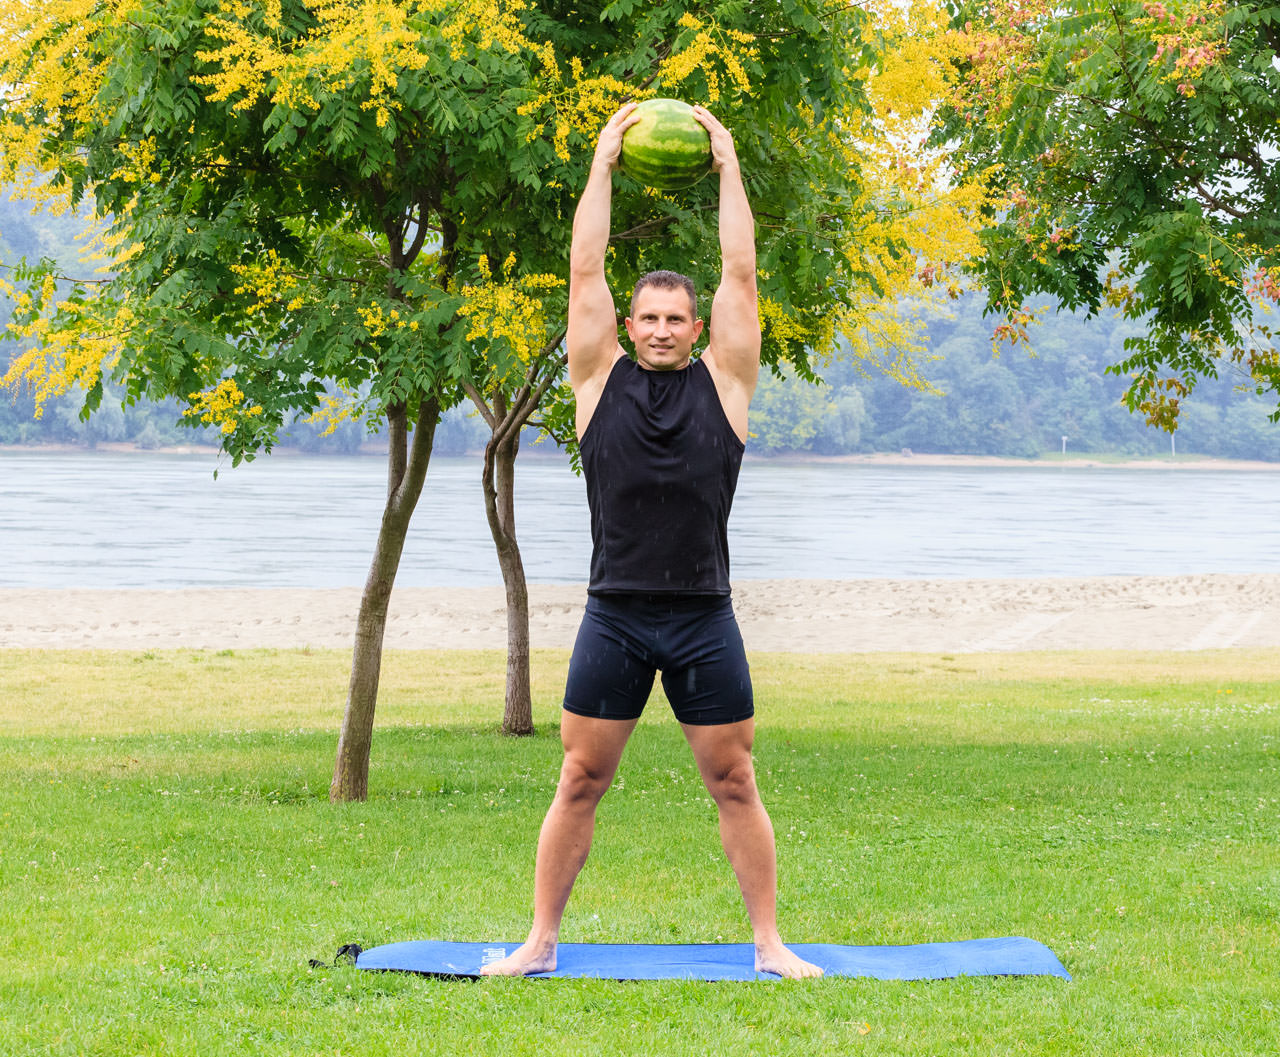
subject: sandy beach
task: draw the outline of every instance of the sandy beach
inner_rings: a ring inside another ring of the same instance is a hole
[[[1280,573],[1003,580],[779,580],[738,582],[734,588],[735,604],[749,651],[813,652],[975,652],[1070,649],[1180,650],[1280,646]],[[359,589],[56,590],[0,588],[0,648],[97,649],[347,648],[352,644]],[[391,649],[504,648],[506,635],[503,590],[496,588],[403,588],[393,594],[385,645]],[[531,638],[534,648],[571,648],[585,597],[584,585],[535,585],[531,586]]]

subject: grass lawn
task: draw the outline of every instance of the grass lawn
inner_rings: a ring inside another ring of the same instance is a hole
[[[535,737],[498,736],[503,656],[479,651],[388,654],[367,804],[329,806],[326,797],[349,660],[343,651],[4,652],[0,656],[0,1034],[6,1054],[178,1054],[1062,1054],[1275,1055],[1280,1030],[1280,658],[1275,651],[1139,654],[756,656],[758,778],[778,834],[782,934],[792,941],[905,943],[1017,934],[1047,942],[1074,976],[905,983],[849,980],[731,984],[503,980],[451,982],[306,965],[352,941],[368,946],[400,939],[520,940],[528,923],[534,841],[558,771],[557,705],[565,654],[535,656]],[[664,702],[657,699],[643,719],[600,815],[596,845],[568,910],[564,941],[737,942],[750,939],[736,887],[718,844],[713,810]]]

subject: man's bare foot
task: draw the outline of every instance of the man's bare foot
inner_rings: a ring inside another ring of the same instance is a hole
[[[556,967],[556,942],[552,940],[551,944],[527,942],[503,959],[481,967],[480,972],[482,976],[518,976],[553,971]]]
[[[789,979],[820,977],[824,974],[821,968],[800,958],[779,942],[768,946],[757,945],[756,950],[755,967],[757,971],[773,973]]]

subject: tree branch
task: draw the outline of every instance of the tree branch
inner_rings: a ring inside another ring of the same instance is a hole
[[[1223,201],[1205,188],[1199,181],[1192,178],[1191,183],[1205,204],[1214,209],[1220,210],[1237,219],[1246,220],[1252,218],[1252,212],[1235,207]]]
[[[418,215],[414,240],[405,254],[407,267],[411,267],[420,252],[425,240],[428,228],[424,221],[428,214],[428,205],[425,199],[419,199],[417,203]]]
[[[547,357],[563,342],[565,335],[563,331],[543,345],[533,359],[526,373],[524,383],[513,395],[505,408],[499,408],[495,400],[495,417],[489,422],[493,435],[494,444],[500,446],[510,442],[512,438],[528,421],[567,361],[567,354],[562,354],[554,360],[547,361]]]
[[[536,390],[534,404],[538,404],[555,381],[559,376],[561,371],[567,362],[567,353],[563,353],[555,360],[552,368]],[[553,348],[561,343],[565,336],[563,331],[552,347]],[[551,348],[547,348],[548,353]]]
[[[678,219],[672,214],[653,218],[631,228],[611,235],[610,241],[621,239],[636,239],[654,237],[654,235],[644,233],[657,227],[669,224]],[[707,204],[694,207],[690,212],[701,212],[719,208],[717,204]]]
[[[99,279],[83,279],[72,277],[56,272],[51,272],[51,277],[58,281],[64,282],[68,282],[79,285],[98,285],[110,283],[115,280],[109,278]],[[11,271],[16,271],[22,266],[7,264],[0,261],[0,269]]]
[[[867,7],[869,0],[859,0],[818,14],[818,20],[833,17],[848,11]],[[753,32],[752,36],[756,38],[775,40],[784,39],[788,37],[800,35],[806,31],[795,29],[770,33]]]
[[[480,391],[472,382],[463,380],[462,385],[464,391],[480,413],[492,432],[496,427],[496,420],[492,410]]]
[[[526,381],[513,399],[512,405],[513,417],[518,419],[521,425],[528,421],[551,386],[559,376],[561,370],[567,361],[567,354],[562,354],[553,361],[547,361],[546,357],[564,340],[565,335],[562,331],[558,336],[547,342],[540,351],[526,376]],[[539,382],[538,378],[539,371],[545,367],[546,372]]]

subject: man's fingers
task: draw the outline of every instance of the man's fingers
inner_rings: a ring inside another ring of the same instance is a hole
[[[637,105],[636,103],[627,103],[617,111],[613,115],[602,129],[600,135],[602,141],[609,137],[616,136],[620,139],[624,132],[641,119],[633,113]]]
[[[692,108],[695,119],[710,131],[728,131],[722,123],[708,110],[700,105],[694,105]]]
[[[702,107],[696,105],[693,109],[693,116],[707,131],[713,143],[719,142],[723,145],[732,145],[732,135],[726,127],[708,111]]]
[[[640,120],[639,115],[634,114],[637,104],[633,102],[625,104],[611,116],[601,130],[598,137],[595,158],[606,162],[611,169],[618,168],[622,139],[626,131]]]
[[[620,107],[609,120],[607,125],[616,127],[625,122],[630,124],[640,119],[637,117],[631,117],[632,113],[638,104],[635,102],[629,102]]]

